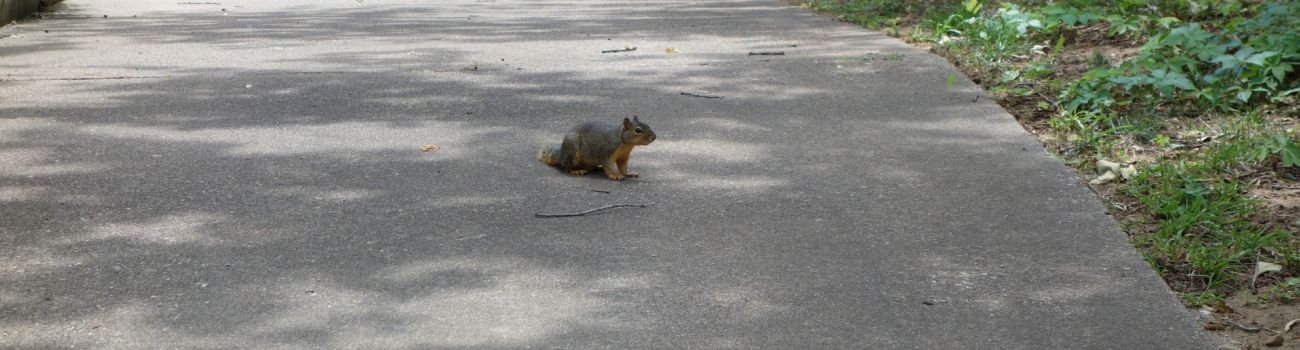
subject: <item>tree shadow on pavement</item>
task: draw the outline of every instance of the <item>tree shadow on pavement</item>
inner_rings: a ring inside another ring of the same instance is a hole
[[[139,77],[86,81],[29,76],[0,97],[35,94],[0,108],[0,240],[0,345],[24,347],[524,347],[804,347],[811,338],[833,345],[890,346],[933,326],[925,342],[941,347],[961,335],[942,333],[967,326],[1005,334],[971,346],[1024,347],[1045,331],[1099,327],[1093,318],[1070,317],[1097,304],[1126,302],[1119,292],[1158,281],[1138,272],[1116,280],[1102,270],[1141,262],[1102,245],[1123,241],[1113,229],[1089,230],[1101,213],[1082,190],[1051,198],[1033,193],[1059,193],[1070,174],[1034,152],[1043,151],[995,105],[969,101],[979,91],[968,83],[944,87],[950,68],[924,53],[908,51],[897,61],[873,61],[864,55],[901,48],[876,34],[748,1],[671,8],[608,3],[579,7],[502,1],[441,7],[335,11],[313,10],[189,16],[150,15],[146,24],[114,27],[66,19],[47,25],[125,41],[211,45],[229,50],[327,40],[388,42],[387,46],[337,46],[266,59],[265,65],[243,67],[113,66],[141,71]],[[536,150],[579,121],[637,115],[652,125],[662,140],[636,151],[632,164],[644,177],[621,182],[565,175],[534,160]],[[700,54],[680,59],[665,54],[608,56],[569,52],[607,47],[586,34],[635,37],[637,41],[700,44]],[[549,40],[554,55],[486,62],[500,47]],[[567,219],[534,219],[533,213],[577,211],[614,203],[642,203],[650,206]],[[1026,324],[1011,316],[1057,302],[1066,306],[1046,324]],[[748,58],[746,49],[799,41],[784,58]],[[954,307],[942,312],[917,312],[923,300],[948,299]],[[727,97],[701,100],[678,92],[704,90]],[[1105,254],[1111,261],[1083,264],[1079,256]],[[974,171],[990,161],[1001,173]],[[53,50],[81,51],[71,40]],[[964,222],[971,217],[999,218],[991,223]],[[1088,336],[1075,344],[1105,344]],[[1120,319],[1137,325],[1159,320]],[[1008,247],[1007,240],[1035,243]]]

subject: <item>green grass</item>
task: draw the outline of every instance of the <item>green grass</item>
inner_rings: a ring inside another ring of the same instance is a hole
[[[1138,225],[1125,225],[1135,245],[1158,272],[1192,304],[1204,304],[1250,288],[1256,260],[1284,265],[1283,271],[1262,276],[1256,285],[1266,295],[1289,301],[1300,295],[1300,242],[1295,233],[1259,217],[1260,203],[1247,193],[1260,179],[1295,182],[1284,174],[1300,166],[1300,141],[1297,132],[1270,124],[1271,117],[1296,114],[1300,83],[1300,2],[1133,0],[1033,0],[990,2],[971,0],[894,1],[890,0],[808,0],[804,6],[928,46],[952,60],[1018,114],[1022,121],[1037,122],[1056,138],[1046,142],[1064,162],[1089,174],[1096,159],[1137,163],[1141,172],[1133,179],[1112,185],[1118,197],[1105,199],[1135,201],[1144,217]],[[1135,48],[1128,57],[1109,57],[1086,49],[1098,46]],[[1061,66],[1084,65],[1083,70],[1064,74]]]

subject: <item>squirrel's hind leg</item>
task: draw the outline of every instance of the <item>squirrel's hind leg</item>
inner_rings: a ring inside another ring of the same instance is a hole
[[[587,174],[590,171],[594,169],[594,166],[590,165],[588,161],[583,158],[580,152],[578,152],[577,147],[574,147],[574,151],[566,154],[572,154],[566,158],[564,164],[565,168],[571,175],[580,176]]]

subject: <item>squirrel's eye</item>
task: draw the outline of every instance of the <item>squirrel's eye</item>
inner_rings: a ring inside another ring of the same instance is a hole
[[[643,129],[639,127],[638,127],[634,129],[634,133],[637,134],[641,134],[643,131]]]

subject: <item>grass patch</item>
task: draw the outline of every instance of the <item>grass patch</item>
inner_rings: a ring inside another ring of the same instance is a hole
[[[1214,1],[1065,0],[977,1],[808,0],[803,6],[922,45],[945,57],[993,95],[1063,161],[1089,177],[1097,160],[1134,164],[1140,171],[1131,179],[1094,185],[1144,256],[1189,305],[1213,303],[1240,292],[1259,293],[1265,300],[1290,301],[1300,296],[1300,209],[1292,196],[1300,196],[1300,138],[1297,99],[1300,92],[1300,2]],[[1254,276],[1260,261],[1282,265],[1283,270]]]

